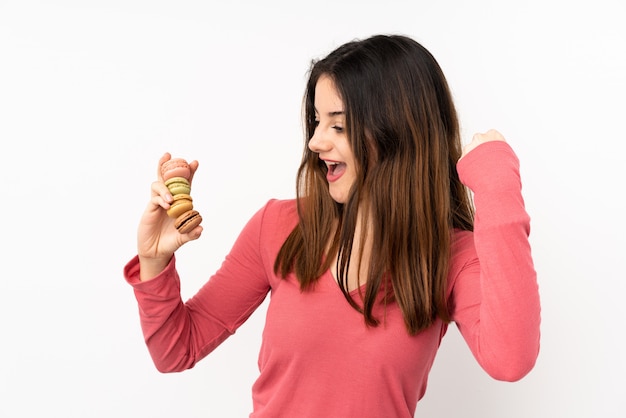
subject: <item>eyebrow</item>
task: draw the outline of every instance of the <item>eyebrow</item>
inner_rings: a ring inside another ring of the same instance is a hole
[[[343,116],[345,115],[345,111],[332,111],[327,113],[328,117]],[[316,114],[319,114],[319,112],[314,106],[314,110]]]

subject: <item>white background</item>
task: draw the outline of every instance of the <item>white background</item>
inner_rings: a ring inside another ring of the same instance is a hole
[[[191,371],[166,375],[156,372],[143,343],[134,296],[122,276],[122,267],[135,253],[135,226],[147,201],[159,158],[165,151],[201,162],[192,190],[195,205],[204,216],[205,235],[178,252],[185,299],[193,294],[221,262],[245,222],[267,199],[292,197],[303,142],[300,107],[309,62],[349,40],[379,33],[402,33],[416,38],[435,55],[447,76],[458,107],[465,142],[476,132],[494,127],[503,132],[521,159],[525,199],[532,221],[531,237],[542,299],[542,349],[535,369],[523,380],[514,384],[492,381],[474,361],[455,328],[451,326],[434,365],[427,394],[417,409],[417,417],[625,417],[625,307],[624,146],[626,47],[624,1],[379,1],[118,1],[0,1],[0,151],[3,185],[0,264],[0,411],[1,417],[246,417],[251,408],[250,397],[266,304],[237,333]]]

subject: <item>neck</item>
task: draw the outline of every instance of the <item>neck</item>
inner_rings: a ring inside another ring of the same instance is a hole
[[[372,241],[371,234],[368,233],[372,225],[371,218],[364,219],[363,211],[359,210],[357,217],[354,233],[352,247],[349,255],[350,259],[347,274],[347,278],[348,290],[351,291],[364,285],[367,281],[369,267],[369,263],[372,247]],[[337,269],[337,261],[338,255],[336,250],[332,256],[330,268],[332,274],[337,282],[339,279],[339,273]]]

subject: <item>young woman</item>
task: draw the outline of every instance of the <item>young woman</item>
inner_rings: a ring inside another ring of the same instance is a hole
[[[181,301],[174,252],[182,245],[201,236],[202,226],[181,235],[165,213],[173,199],[161,177],[151,185],[152,196],[138,230],[138,255],[125,266],[124,275],[134,289],[139,304],[144,337],[157,368],[164,373],[189,369],[229,337],[271,293],[259,359],[260,374],[252,389],[253,405],[252,417],[412,417],[419,399],[424,395],[428,374],[449,322],[455,322],[480,365],[497,380],[516,381],[533,368],[539,349],[540,302],[529,242],[529,217],[524,209],[517,156],[496,130],[478,135],[462,150],[456,112],[445,77],[431,53],[407,36],[377,36],[345,44],[312,65],[304,99],[307,140],[298,176],[296,200],[271,200],[247,223],[222,266],[188,302]],[[166,153],[159,162],[159,167],[171,157]]]

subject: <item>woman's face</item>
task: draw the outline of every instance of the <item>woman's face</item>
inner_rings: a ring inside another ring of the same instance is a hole
[[[313,135],[308,144],[310,150],[318,154],[320,159],[328,166],[327,180],[329,185],[329,193],[335,201],[342,204],[347,202],[350,190],[355,181],[357,172],[354,156],[345,131],[345,113],[343,104],[331,78],[323,75],[318,81],[315,88],[315,98],[314,105],[315,109],[316,127]]]

